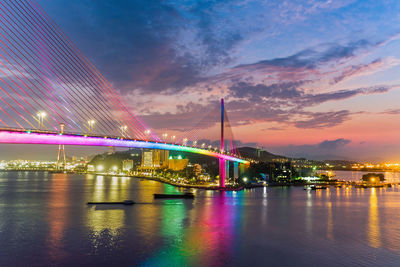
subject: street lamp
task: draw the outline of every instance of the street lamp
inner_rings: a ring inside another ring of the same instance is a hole
[[[103,171],[104,167],[103,165],[98,165],[97,167],[97,171]]]
[[[205,143],[202,143],[201,147],[204,149],[205,147]]]
[[[188,140],[189,139],[185,138],[183,140],[183,145],[186,146],[186,144]]]
[[[90,120],[88,121],[89,129],[90,133],[93,133],[95,121],[94,120]]]
[[[43,121],[47,114],[43,111],[41,111],[37,113],[37,115],[39,118],[39,124],[38,128],[40,129],[42,125],[44,129],[44,123]]]
[[[149,138],[149,136],[151,132],[150,130],[145,130],[144,132],[146,136],[145,138],[148,140]]]
[[[129,128],[125,125],[120,127],[122,136],[125,137],[126,130]]]
[[[165,133],[163,134],[162,135],[162,136],[164,140],[165,142],[166,140],[166,139],[168,135],[169,134]]]
[[[174,143],[176,136],[174,135],[170,137],[172,138],[171,139],[172,143]]]
[[[193,144],[194,148],[197,144],[197,141],[194,141]]]

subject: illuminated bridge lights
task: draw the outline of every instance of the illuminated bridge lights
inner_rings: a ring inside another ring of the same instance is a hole
[[[250,162],[246,160],[225,154],[220,153],[194,147],[175,145],[176,144],[161,143],[146,141],[124,139],[122,140],[116,137],[112,138],[107,138],[98,136],[94,136],[70,134],[66,134],[60,135],[56,132],[51,133],[49,132],[13,131],[0,129],[0,143],[11,144],[29,144],[68,145],[95,146],[131,147],[140,148],[156,149],[178,151],[201,154],[217,158],[221,158],[230,161],[246,164],[250,164]]]

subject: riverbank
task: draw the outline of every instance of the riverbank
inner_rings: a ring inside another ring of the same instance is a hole
[[[138,176],[128,176],[143,179],[152,180],[164,183],[178,187],[189,189],[197,189],[210,190],[229,191],[238,191],[243,190],[246,186],[228,187],[222,188],[218,186],[212,185],[193,185],[187,184],[175,183],[167,179],[158,177]]]
[[[215,190],[224,191],[238,191],[242,190],[246,187],[244,186],[227,187],[223,188],[215,185],[197,185],[177,183],[167,179],[159,177],[153,177],[137,175],[119,174],[102,173],[92,172],[88,173],[78,172],[62,171],[58,170],[30,169],[10,169],[6,170],[0,170],[2,172],[18,172],[22,171],[31,172],[44,172],[53,173],[84,174],[88,174],[108,176],[125,177],[129,177],[142,179],[151,180],[171,185],[182,188],[191,189]]]

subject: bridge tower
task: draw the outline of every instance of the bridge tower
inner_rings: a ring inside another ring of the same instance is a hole
[[[225,186],[226,166],[226,160],[221,158],[219,160],[219,186],[222,188],[226,187]],[[223,153],[224,151],[224,101],[225,100],[221,99],[221,131],[220,148],[220,152]]]
[[[63,158],[63,165],[65,170],[66,164],[66,159],[65,146],[60,144],[59,145],[57,159],[56,168],[59,169],[60,167],[60,156],[62,152]],[[60,134],[62,135],[64,133],[64,129],[65,125],[64,123],[60,123]]]

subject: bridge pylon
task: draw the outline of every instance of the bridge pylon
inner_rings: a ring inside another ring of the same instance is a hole
[[[65,146],[63,144],[59,144],[58,151],[56,167],[58,169],[60,169],[60,157],[61,153],[63,157],[63,165],[65,170],[66,164],[66,159]],[[60,123],[60,134],[62,135],[64,133],[64,129],[65,125],[64,123]]]
[[[226,168],[226,163],[227,163],[225,159],[220,158],[219,161],[219,185],[221,188],[225,188],[225,184]],[[221,127],[220,150],[221,154],[224,153],[224,101],[222,97],[221,102]]]

